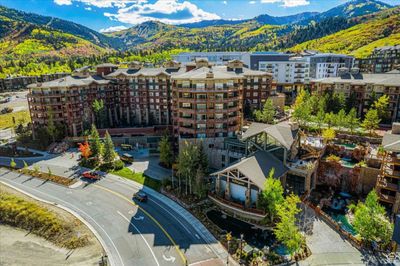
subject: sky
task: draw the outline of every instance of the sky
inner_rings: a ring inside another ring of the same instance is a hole
[[[0,0],[0,5],[38,14],[56,17],[78,23],[101,32],[124,29],[136,24],[151,20],[158,20],[165,23],[172,24],[178,24],[196,22],[203,20],[218,19],[243,19],[252,18],[261,14],[268,14],[274,16],[284,16],[309,11],[313,11],[322,12],[344,3],[348,0]],[[383,2],[393,5],[400,5],[400,0],[380,0]]]

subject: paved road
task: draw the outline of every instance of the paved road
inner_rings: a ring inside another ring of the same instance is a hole
[[[99,234],[104,241],[112,263],[116,265],[184,265],[187,259],[187,264],[198,264],[205,261],[211,265],[224,265],[221,259],[226,255],[217,243],[210,243],[210,238],[206,238],[207,234],[203,234],[193,226],[193,221],[184,217],[180,213],[185,211],[176,206],[173,208],[154,192],[148,193],[150,197],[148,203],[139,203],[132,200],[132,194],[143,188],[134,186],[129,180],[125,180],[109,175],[97,183],[89,184],[84,183],[79,187],[72,189],[48,182],[11,172],[5,169],[0,169],[0,181],[18,188],[42,199],[57,203],[73,210],[83,217]]]

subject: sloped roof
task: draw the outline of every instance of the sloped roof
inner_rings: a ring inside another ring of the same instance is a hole
[[[260,188],[263,188],[266,178],[269,174],[272,168],[274,171],[274,177],[279,178],[285,174],[289,169],[285,166],[284,166],[283,162],[278,159],[272,154],[268,152],[262,151],[258,151],[252,155],[217,172],[213,173],[213,175],[224,173],[225,171],[237,169],[240,172],[247,177]]]
[[[110,63],[103,63],[95,66],[97,67],[95,68],[108,67],[118,67],[118,65]]]
[[[331,77],[320,79],[311,80],[313,81],[311,82],[326,84],[343,83],[356,84],[356,85],[373,84],[391,86],[398,86],[400,83],[400,74],[393,73],[377,74],[352,74],[348,73],[348,74],[341,77]]]
[[[207,73],[213,73],[213,79],[225,79],[242,78],[245,76],[255,76],[272,75],[264,71],[253,70],[243,67],[241,72],[229,71],[227,66],[213,66],[211,67],[204,67],[196,68],[192,70],[185,72],[181,72],[172,76],[173,79],[201,79],[199,80],[207,79]]]
[[[161,67],[159,68],[146,68],[134,69],[124,68],[118,69],[115,71],[107,75],[107,77],[115,77],[121,75],[121,74],[130,77],[134,77],[142,75],[145,76],[157,76],[161,74],[163,74],[168,76],[170,75],[166,70],[168,69]]]
[[[243,133],[242,138],[244,140],[248,138],[264,132],[271,136],[287,149],[290,149],[295,140],[299,130],[292,130],[291,125],[287,122],[283,122],[273,125],[266,124],[260,123],[252,123],[245,133]]]
[[[28,88],[52,88],[65,87],[82,86],[86,86],[92,83],[103,84],[108,84],[110,81],[96,75],[93,75],[86,77],[68,76],[58,79],[51,81],[40,83],[36,83],[28,85]]]
[[[382,144],[384,149],[388,151],[399,152],[400,152],[400,134],[385,133],[385,134],[383,137]]]

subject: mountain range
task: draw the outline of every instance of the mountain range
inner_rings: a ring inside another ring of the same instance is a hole
[[[27,67],[32,62],[42,64],[43,68],[48,65],[61,71],[83,63],[83,58],[96,57],[112,54],[150,53],[180,48],[199,51],[228,50],[237,50],[248,51],[267,50],[298,51],[306,49],[312,49],[324,52],[337,52],[355,55],[359,57],[365,57],[377,46],[400,43],[400,7],[395,7],[376,0],[353,0],[324,12],[307,12],[288,16],[276,17],[264,14],[251,19],[241,20],[212,20],[180,25],[170,25],[155,21],[144,22],[125,30],[103,34],[79,24],[57,18],[28,13],[0,6],[0,66],[0,73],[6,69],[14,70]],[[57,58],[62,60],[57,62]]]

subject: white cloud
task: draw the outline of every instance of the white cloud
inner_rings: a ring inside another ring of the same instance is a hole
[[[225,5],[229,4],[226,2],[228,1],[226,1],[221,2]]]
[[[282,6],[285,7],[292,7],[308,5],[310,4],[309,0],[261,0],[261,3],[282,3]]]
[[[93,9],[90,7],[86,7],[83,9],[90,11]]]
[[[113,8],[111,7],[123,8],[127,6],[128,4],[137,3],[144,3],[148,1],[146,0],[54,0],[55,3],[59,5],[71,5],[73,1],[76,2],[80,2],[100,8]]]
[[[103,14],[113,20],[117,20],[124,23],[133,24],[137,24],[149,21],[156,20],[170,24],[176,24],[198,22],[204,20],[220,19],[220,16],[214,13],[207,12],[201,9],[194,4],[188,1],[168,0],[158,0],[154,3],[137,2],[123,8],[118,9],[117,13],[112,14],[107,12]]]
[[[72,0],[54,0],[54,4],[55,3],[58,5],[72,5]]]
[[[127,27],[122,25],[120,26],[113,26],[108,28],[100,29],[100,31],[101,33],[105,33],[119,31],[129,28]]]
[[[256,1],[249,1],[249,4],[256,4]]]

